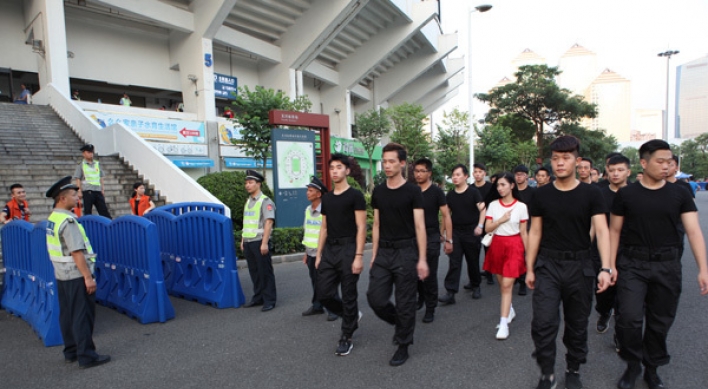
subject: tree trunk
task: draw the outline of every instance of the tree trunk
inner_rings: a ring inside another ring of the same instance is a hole
[[[539,158],[543,161],[543,122],[539,122],[541,123],[535,123],[536,125],[536,133],[537,141],[536,139],[537,147],[537,158]]]
[[[369,154],[369,160],[371,177],[369,183],[367,187],[367,191],[369,194],[373,192],[374,184],[374,173],[375,171],[373,163],[372,154]]]

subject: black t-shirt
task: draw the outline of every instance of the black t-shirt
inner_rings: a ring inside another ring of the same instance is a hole
[[[494,185],[490,182],[486,182],[480,187],[476,186],[476,183],[474,186],[480,193],[482,199],[486,199],[489,192],[493,189]]]
[[[611,210],[613,214],[624,217],[624,238],[621,245],[658,249],[664,247],[680,247],[684,240],[678,229],[681,219],[681,214],[688,212],[697,212],[696,205],[688,192],[676,185],[666,184],[662,187],[654,190],[645,188],[641,183],[634,183],[620,189],[617,193]]]
[[[607,187],[609,187],[610,183],[611,182],[607,179],[603,179],[596,183],[596,185],[603,189]]]
[[[426,230],[431,229],[439,230],[439,215],[440,207],[448,204],[445,195],[442,189],[435,185],[431,185],[429,188],[422,192],[423,196],[423,204],[425,219],[425,224]]]
[[[351,187],[337,196],[333,191],[327,193],[322,197],[321,210],[321,215],[326,215],[327,229],[327,238],[334,238],[355,237],[357,233],[355,211],[366,210],[366,202],[363,195],[360,191]]]
[[[387,241],[396,241],[406,239],[416,238],[413,209],[423,209],[423,196],[421,190],[417,185],[407,182],[403,185],[395,189],[388,188],[386,182],[376,186],[372,194],[372,207],[379,210],[379,239]]]
[[[450,209],[452,222],[454,231],[455,226],[477,225],[479,222],[480,212],[477,204],[484,202],[479,192],[473,185],[469,185],[467,189],[462,193],[457,193],[454,189],[449,191],[446,196],[449,209]]]
[[[687,190],[688,192],[692,197],[693,198],[695,198],[694,192],[689,183],[688,183],[684,181],[678,180],[672,183]]]
[[[542,233],[540,248],[564,251],[576,251],[590,249],[591,245],[590,232],[592,216],[606,213],[606,209],[600,189],[596,186],[585,183],[581,183],[573,189],[568,191],[558,190],[554,184],[548,184],[538,189],[535,197],[530,206],[530,216],[535,217],[542,217]]]
[[[530,207],[536,196],[536,194],[537,188],[532,187],[527,185],[526,189],[518,191],[519,195],[519,199],[517,199],[527,205],[527,207],[531,208]]]

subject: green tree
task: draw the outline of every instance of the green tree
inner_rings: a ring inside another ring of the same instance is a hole
[[[630,160],[630,166],[631,172],[630,179],[633,180],[636,178],[637,173],[641,172],[642,169],[639,156],[638,149],[633,147],[626,147],[622,149],[621,148],[620,153],[625,156]]]
[[[480,130],[476,130],[478,138],[475,144],[475,160],[484,162],[489,172],[504,171],[509,170],[519,162],[513,146],[511,128],[497,124],[496,125],[486,126]]]
[[[516,82],[507,84],[494,89],[490,92],[476,95],[478,99],[490,105],[490,109],[487,115],[487,120],[493,123],[502,115],[517,115],[532,122],[535,127],[535,132],[538,158],[543,159],[544,125],[556,126],[562,123],[574,123],[585,117],[591,118],[596,116],[595,105],[585,102],[581,96],[572,96],[569,90],[560,88],[554,79],[562,72],[556,67],[549,67],[545,65],[526,65],[520,67],[516,75]]]
[[[373,109],[361,114],[355,114],[356,125],[355,138],[361,142],[368,156],[369,160],[371,179],[367,187],[368,194],[373,191],[374,184],[375,170],[372,157],[374,152],[375,147],[379,144],[381,138],[389,133],[391,126],[387,110],[383,109]]]
[[[239,87],[239,92],[234,102],[235,120],[243,127],[240,140],[232,139],[232,143],[239,145],[247,155],[254,158],[262,167],[262,175],[266,175],[266,159],[271,156],[271,131],[274,126],[269,124],[269,111],[274,110],[289,110],[307,112],[312,104],[306,96],[301,96],[293,101],[281,91],[276,91],[258,86],[252,91],[247,86]]]
[[[680,164],[681,171],[692,175],[698,178],[708,177],[708,134],[703,134],[695,138],[684,142],[683,142],[677,152],[680,157]]]
[[[469,164],[469,147],[468,124],[469,116],[468,112],[454,108],[450,113],[444,112],[443,117],[442,126],[438,125],[435,143],[436,152],[435,155],[435,161],[442,171],[444,175],[450,175],[453,167],[458,164]]]
[[[496,118],[496,122],[491,124],[498,124],[505,127],[509,127],[511,131],[512,140],[516,142],[525,142],[533,139],[536,129],[534,123],[518,114],[510,114],[506,115],[503,115]]]
[[[392,124],[391,141],[397,143],[404,145],[406,147],[409,161],[413,162],[419,158],[424,157],[430,158],[432,154],[432,148],[430,134],[424,131],[424,121],[427,117],[421,105],[405,103],[389,109],[390,118]]]
[[[611,135],[607,136],[603,130],[590,130],[575,123],[564,123],[558,129],[555,135],[546,134],[545,149],[545,155],[550,155],[550,143],[556,136],[565,135],[570,135],[574,136],[580,140],[580,156],[592,159],[594,164],[600,169],[604,168],[604,162],[606,155],[618,149],[619,146],[615,137]]]

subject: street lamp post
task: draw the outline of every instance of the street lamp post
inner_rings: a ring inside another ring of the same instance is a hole
[[[476,12],[483,13],[489,11],[493,5],[483,4],[470,9],[470,13],[468,31],[468,51],[467,55],[468,59],[467,73],[468,79],[468,92],[469,96],[468,109],[469,135],[470,160],[469,167],[470,171],[472,171],[474,163],[474,124],[472,112],[474,95],[472,85],[472,58],[471,54],[472,48],[472,14]]]
[[[666,89],[665,110],[665,114],[662,132],[662,139],[668,142],[668,123],[669,91],[669,63],[671,56],[679,53],[679,50],[668,50],[657,55],[660,57],[666,57],[667,61],[666,70]]]

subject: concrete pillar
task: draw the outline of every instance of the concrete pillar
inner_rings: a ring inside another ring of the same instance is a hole
[[[54,0],[28,0],[23,3],[27,36],[32,30],[34,41],[41,41],[44,52],[37,55],[40,89],[51,82],[58,90],[68,98],[70,97],[69,73],[67,54],[67,44],[65,24],[64,6],[63,2]],[[41,103],[41,92],[35,102]]]

